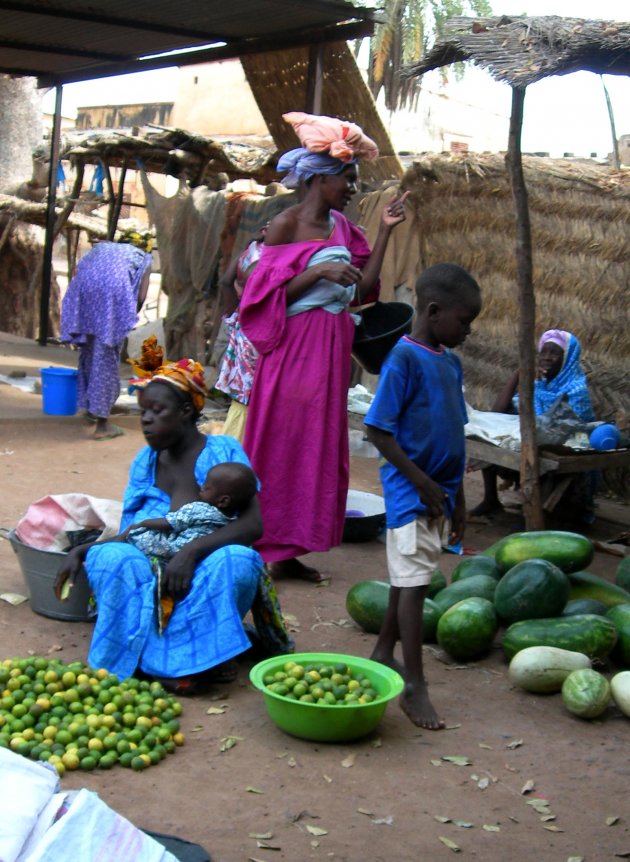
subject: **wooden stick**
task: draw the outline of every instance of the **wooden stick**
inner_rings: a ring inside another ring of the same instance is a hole
[[[512,105],[506,163],[516,210],[516,251],[518,294],[520,311],[519,322],[519,410],[521,437],[521,488],[523,496],[523,511],[527,530],[545,529],[540,489],[539,464],[533,398],[536,358],[534,341],[535,321],[535,296],[533,288],[531,234],[527,190],[523,174],[521,142],[525,89],[514,87],[512,91]]]

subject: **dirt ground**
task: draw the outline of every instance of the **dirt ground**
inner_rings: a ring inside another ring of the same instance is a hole
[[[481,662],[454,664],[435,646],[426,646],[426,668],[434,702],[447,721],[447,729],[438,733],[415,729],[393,702],[376,733],[351,745],[316,744],[287,736],[268,719],[262,698],[247,681],[251,660],[243,656],[237,681],[184,702],[182,724],[187,744],[159,765],[139,774],[126,769],[69,773],[61,780],[64,788],[88,787],[140,827],[177,835],[203,845],[217,862],[336,859],[345,862],[439,862],[453,858],[444,838],[459,846],[462,859],[564,862],[571,858],[594,862],[630,856],[630,809],[628,805],[630,722],[612,707],[603,719],[586,723],[567,714],[558,696],[538,697],[512,688],[499,646]],[[0,386],[0,525],[12,528],[31,502],[47,493],[78,491],[119,499],[124,487],[129,462],[143,442],[136,416],[121,417],[126,435],[106,442],[92,442],[78,417],[43,417],[39,397]],[[294,621],[294,636],[298,650],[326,650],[368,656],[375,639],[352,625],[345,609],[345,594],[355,581],[385,576],[385,548],[378,541],[344,546],[311,560],[332,578],[326,587],[286,581],[277,584],[283,609]],[[0,657],[52,654],[66,661],[86,658],[92,625],[60,622],[34,615],[28,603],[15,607],[0,601]],[[519,526],[517,514],[505,514],[490,524],[471,524],[464,544],[480,550]],[[604,503],[591,536],[608,540],[628,526],[628,508]],[[16,556],[7,541],[0,541],[0,591],[25,592]],[[357,457],[352,462],[352,487],[379,493],[376,461]],[[591,570],[612,580],[618,559],[598,551]],[[469,500],[476,501],[481,491],[477,477],[466,479]],[[0,351],[0,374],[14,362],[9,348]],[[459,559],[445,553],[441,567],[448,576]],[[238,737],[237,745],[222,754],[219,741],[226,736]],[[548,801],[549,817],[529,804],[534,798]],[[452,756],[467,757],[471,764],[459,766],[442,758]],[[276,849],[258,847],[256,835],[270,835],[264,842]],[[225,706],[222,714],[207,715],[209,706]],[[436,818],[468,821],[468,829]],[[534,787],[527,795],[521,791],[528,782]],[[325,831],[314,836],[307,827]]]

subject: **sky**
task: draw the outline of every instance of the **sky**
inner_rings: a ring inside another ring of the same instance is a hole
[[[603,156],[612,150],[611,132],[601,78],[587,71],[564,76],[555,76],[527,87],[521,148],[526,152],[548,152],[553,156],[561,156],[566,152],[585,157],[593,153]],[[63,114],[73,115],[78,106],[153,101],[173,101],[177,87],[177,70],[164,69],[155,71],[66,85],[63,98]],[[627,0],[533,0],[490,0],[495,14],[561,15],[608,20],[630,20],[630,7]],[[450,97],[487,105],[489,111],[510,116],[511,88],[493,80],[488,73],[472,68],[460,83],[449,85]],[[617,135],[630,134],[630,77],[609,75],[604,78],[613,106]],[[54,105],[54,95],[51,91],[44,99],[45,109],[52,112]]]

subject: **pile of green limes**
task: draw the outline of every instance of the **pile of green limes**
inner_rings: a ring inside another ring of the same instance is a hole
[[[7,659],[0,663],[0,745],[33,760],[47,760],[62,776],[66,770],[103,768],[108,769],[118,763],[139,771],[157,763],[185,742],[178,719],[183,707],[156,682],[142,681],[132,677],[121,681],[103,669],[94,670],[78,662],[63,664],[58,660],[35,657]]]
[[[378,698],[378,693],[369,678],[362,673],[355,673],[352,668],[343,663],[301,665],[289,660],[283,665],[282,670],[266,673],[262,680],[267,689],[290,700],[311,703],[340,706],[352,704],[367,704]]]

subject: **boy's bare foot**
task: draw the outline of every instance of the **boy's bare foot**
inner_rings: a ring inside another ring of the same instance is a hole
[[[268,566],[269,570],[272,577],[277,577],[299,579],[318,584],[330,579],[323,575],[316,569],[306,565],[295,558],[286,560],[273,563]]]
[[[392,669],[404,677],[404,668],[392,655],[380,654],[375,650],[370,656],[370,660],[378,662]]]
[[[407,683],[399,701],[401,708],[409,718],[416,726],[431,730],[439,730],[444,728],[445,724],[443,720],[439,718],[429,698],[426,685],[422,684],[415,684]]]
[[[491,516],[504,511],[504,507],[499,500],[490,500],[486,501],[485,499],[475,507],[468,512],[468,516]]]

